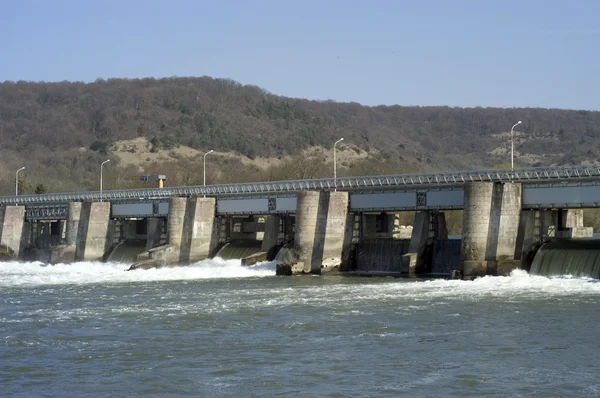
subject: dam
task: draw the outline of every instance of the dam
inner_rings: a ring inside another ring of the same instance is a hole
[[[596,208],[600,202],[600,167],[591,166],[455,172],[451,173],[339,178],[333,183],[330,179],[218,185],[214,186],[17,196],[0,198],[0,254],[1,258],[36,260],[48,263],[107,260],[133,263],[132,269],[188,264],[218,255],[242,260],[246,265],[276,259],[279,275],[318,274],[334,271],[348,274],[406,276],[428,275],[472,277],[491,275],[506,275],[516,269],[530,269],[538,249],[557,251],[562,242],[548,246],[550,242],[581,239],[591,236],[592,230],[583,226],[582,208]],[[449,239],[444,213],[449,210],[463,210],[461,239]],[[411,230],[401,229],[398,216],[405,211],[415,212]],[[546,272],[553,267],[535,265],[536,272]]]

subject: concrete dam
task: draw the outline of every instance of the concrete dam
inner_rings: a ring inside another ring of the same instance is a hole
[[[134,263],[132,269],[188,264],[218,255],[227,258],[239,258],[247,265],[268,260],[277,260],[279,275],[318,274],[334,271],[360,275],[426,275],[474,277],[488,275],[505,275],[518,268],[540,272],[560,272],[555,265],[567,249],[571,253],[596,249],[584,245],[561,249],[562,242],[591,236],[591,229],[583,227],[582,207],[596,207],[600,191],[593,179],[570,181],[535,181],[535,183],[490,180],[445,183],[437,186],[429,180],[417,186],[400,189],[349,189],[342,191],[327,189],[316,190],[310,184],[306,190],[294,189],[293,194],[254,193],[250,196],[213,196],[177,195],[170,191],[166,197],[143,198],[125,203],[114,198],[104,201],[85,199],[57,202],[41,203],[45,196],[8,198],[0,209],[0,256],[5,259],[39,260],[48,263],[65,263],[79,261],[113,261]],[[463,228],[460,239],[448,239],[444,210],[463,209]],[[398,213],[406,210],[415,211],[412,230],[400,230]],[[535,256],[540,247],[544,247],[539,256]]]

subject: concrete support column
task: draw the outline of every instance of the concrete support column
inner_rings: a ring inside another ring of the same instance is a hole
[[[446,220],[444,212],[436,212],[438,211],[432,213],[431,217],[434,218],[431,222],[435,224],[435,229],[433,232],[434,238],[438,240],[444,240],[448,239],[448,234]]]
[[[107,251],[110,247],[109,236],[110,206],[110,202],[86,202],[82,204],[78,232],[76,242],[76,250],[75,257],[76,261],[102,261]]]
[[[361,227],[361,221],[362,215],[357,213],[353,213],[349,211],[346,218],[343,247],[341,264],[339,270],[342,272],[347,272],[356,269],[356,253],[353,249],[353,245],[358,243],[360,241]]]
[[[262,242],[261,247],[262,252],[268,252],[274,249],[278,242],[280,230],[280,226],[281,218],[275,215],[268,215],[265,219],[265,228]]]
[[[318,274],[341,264],[342,254],[344,247],[344,241],[348,208],[348,192],[326,192],[304,191],[297,194],[297,205],[295,239],[295,250],[298,261],[290,273],[314,273]]]
[[[149,250],[150,259],[133,265],[132,268],[141,268],[156,267],[188,263],[202,260],[210,256],[217,246],[218,237],[215,219],[215,198],[200,198],[194,197],[190,198],[170,197],[167,225],[167,245],[157,247]]]
[[[193,197],[188,199],[186,207],[182,233],[180,243],[181,248],[179,262],[186,263],[203,260],[209,257],[216,248],[218,238],[215,226],[215,214],[216,202],[215,198],[207,198]]]
[[[386,213],[386,227],[387,233],[389,238],[395,238],[396,235],[399,230],[399,222],[396,222],[397,218],[397,214],[393,213]],[[395,226],[398,225],[398,227]]]
[[[515,260],[515,255],[521,208],[521,183],[506,183],[476,182],[465,184],[464,196],[463,225],[461,253],[461,268],[463,276],[467,277],[487,275],[503,275],[520,266],[520,260]]]
[[[283,218],[283,238],[286,243],[294,238],[295,230],[295,216],[288,215],[284,215]]]
[[[159,245],[161,240],[162,228],[162,219],[160,218],[155,217],[147,219],[146,230],[146,252],[153,248]]]
[[[77,240],[77,235],[78,233],[81,214],[82,204],[81,202],[70,202],[68,205],[67,219],[66,226],[66,245],[75,245]]]
[[[21,253],[22,247],[26,240],[26,237],[23,238],[25,217],[25,206],[7,206],[5,207],[0,207],[0,257],[11,258],[17,259]]]
[[[327,212],[325,216],[326,218],[323,255],[323,266],[322,271],[327,271],[340,266],[342,259],[342,254],[345,248],[346,225],[347,221],[349,196],[347,192],[328,192],[321,195],[329,196]]]
[[[320,203],[321,193],[317,191],[301,191],[297,195],[296,226],[294,244],[294,249],[298,260],[295,268],[291,273],[320,273],[321,264],[323,256],[323,231],[318,228],[319,212],[325,213]],[[324,227],[325,223],[320,223]]]
[[[181,246],[185,216],[187,204],[187,198],[177,197],[171,197],[169,201],[169,209],[167,226],[168,240],[169,244],[176,246]]]
[[[521,212],[516,245],[515,250],[515,260],[521,260],[523,269],[528,270],[533,260],[535,253],[541,244],[543,239],[540,233],[540,225],[539,212],[535,210],[526,210]]]
[[[415,214],[415,218],[413,223],[413,227],[408,252],[403,256],[402,261],[403,266],[402,273],[417,274],[425,272],[427,264],[424,254],[428,241],[430,229],[430,220],[431,222],[430,212],[426,211],[420,211]]]

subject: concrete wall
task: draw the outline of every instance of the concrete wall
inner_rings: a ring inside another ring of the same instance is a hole
[[[110,206],[110,202],[84,202],[81,207],[80,219],[76,242],[75,261],[102,261],[107,251],[110,247],[109,236]]]
[[[521,208],[521,184],[515,183],[499,183],[478,182],[465,184],[461,257],[462,275],[468,277],[484,275],[504,275],[520,265],[520,260],[515,259]]]
[[[7,258],[18,258],[26,242],[26,236],[23,234],[27,232],[24,228],[25,214],[25,206],[7,206],[5,207],[0,207],[0,256]]]

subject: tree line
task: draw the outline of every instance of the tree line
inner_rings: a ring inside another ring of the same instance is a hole
[[[183,145],[200,150],[212,149],[235,153],[251,159],[258,157],[293,159],[269,170],[245,170],[243,165],[231,161],[224,172],[213,176],[213,182],[237,182],[256,179],[283,179],[300,175],[317,177],[326,174],[328,159],[316,160],[304,166],[307,160],[293,156],[311,147],[329,147],[340,137],[370,155],[357,164],[340,166],[340,175],[359,173],[369,174],[492,167],[507,160],[509,138],[506,134],[517,120],[523,121],[516,136],[516,163],[525,166],[597,162],[600,145],[600,111],[525,108],[467,108],[384,106],[369,107],[354,103],[340,103],[332,101],[313,101],[277,96],[255,86],[239,84],[231,80],[206,77],[157,79],[100,79],[92,83],[72,82],[2,82],[0,89],[0,194],[7,195],[14,191],[14,170],[27,165],[22,188],[31,192],[41,185],[40,189],[52,192],[96,189],[99,164],[110,154],[114,143],[143,136],[151,142],[153,151],[169,150]],[[175,174],[170,180],[174,183],[194,180],[185,161],[170,165],[145,164],[146,169],[171,167]],[[106,175],[116,184],[127,185],[129,170],[114,160]]]

